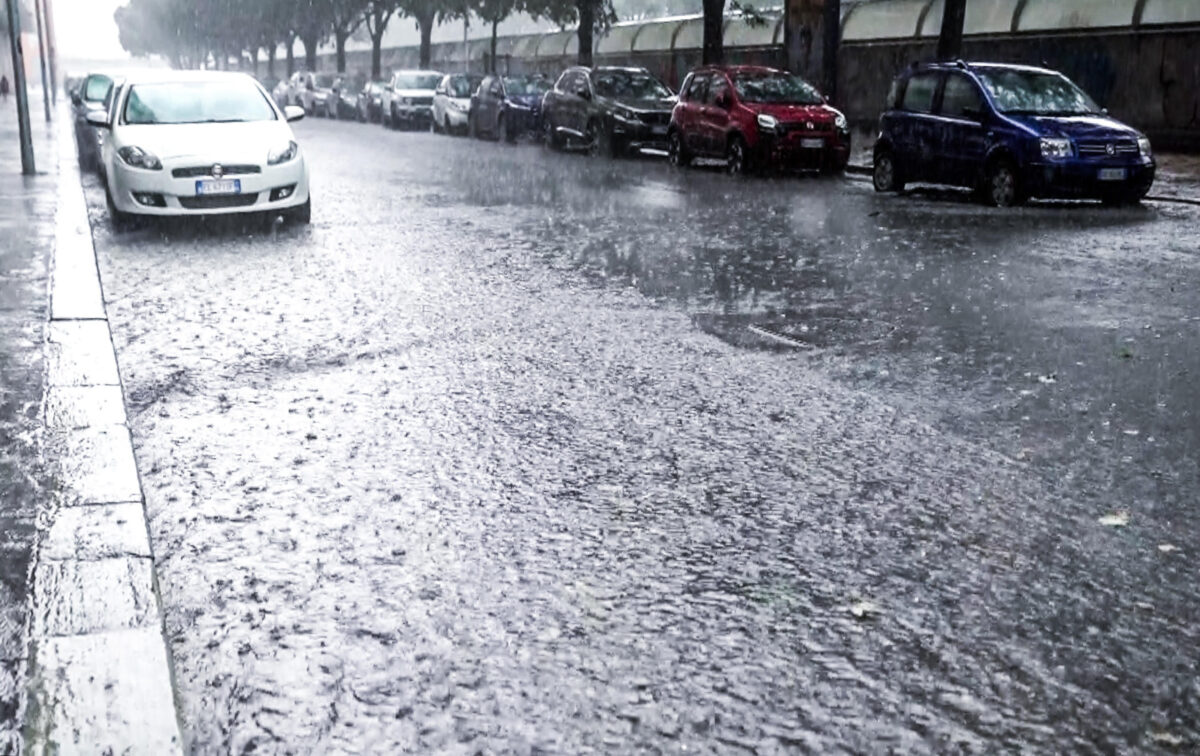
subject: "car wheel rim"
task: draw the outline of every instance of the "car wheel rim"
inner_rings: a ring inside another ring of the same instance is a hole
[[[886,190],[891,188],[893,183],[893,166],[890,158],[885,156],[879,159],[876,164],[875,179],[875,187],[879,190]]]
[[[669,160],[672,164],[677,166],[681,164],[679,138],[677,134],[672,134],[670,138],[668,148]]]
[[[735,174],[741,174],[743,167],[743,153],[740,143],[735,142],[731,145],[728,160],[728,168],[730,173]]]
[[[587,133],[589,140],[588,152],[592,155],[595,155],[599,153],[599,134],[595,126],[589,126]]]

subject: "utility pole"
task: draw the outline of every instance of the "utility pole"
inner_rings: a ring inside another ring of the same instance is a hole
[[[838,56],[841,32],[840,27],[840,0],[825,0],[822,23],[824,34],[822,50],[823,54],[823,83],[825,93],[831,101],[836,101],[837,97],[838,63]]]
[[[41,78],[44,106],[45,121],[52,121],[50,97],[50,88],[47,76],[47,45],[45,41],[43,17],[43,5],[42,0],[35,0],[35,13],[38,42]]]
[[[966,0],[945,0],[944,10],[937,51],[938,60],[951,60],[961,57],[962,40],[964,24]]]
[[[52,0],[42,0],[46,27],[47,51],[49,59],[49,69],[52,99],[52,103],[57,105],[58,83],[56,41],[55,37]]]
[[[23,175],[35,175],[36,172],[28,107],[28,98],[26,86],[23,51],[21,47],[19,19],[19,0],[7,0],[6,5],[13,67],[14,85],[17,106],[22,168]]]

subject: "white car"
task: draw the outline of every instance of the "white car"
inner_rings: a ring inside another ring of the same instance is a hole
[[[312,218],[308,167],[288,121],[301,120],[304,111],[292,105],[281,110],[261,85],[247,74],[224,72],[166,71],[128,77],[110,113],[90,111],[86,118],[91,125],[107,131],[100,158],[110,215],[115,227],[124,227],[136,216],[182,216],[256,212],[283,215],[305,224]]]
[[[481,82],[482,75],[458,73],[445,75],[435,91],[432,107],[432,130],[448,133],[466,133],[468,125],[471,97]]]
[[[432,115],[433,93],[443,78],[443,74],[435,71],[403,70],[394,72],[384,91],[381,105],[383,124],[386,128],[399,128],[403,126],[422,128],[428,128]]]

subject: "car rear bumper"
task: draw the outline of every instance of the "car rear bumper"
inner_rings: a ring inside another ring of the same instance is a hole
[[[1052,198],[1087,198],[1098,199],[1120,194],[1145,194],[1153,183],[1156,172],[1156,165],[1152,158],[1134,162],[1091,162],[1073,161],[1059,163],[1041,162],[1028,164],[1024,172],[1027,192],[1032,196]],[[1126,173],[1123,179],[1105,180],[1100,178],[1102,170],[1122,170]]]
[[[197,183],[211,177],[173,177],[172,170],[181,166],[165,165],[162,170],[150,171],[131,168],[118,161],[107,173],[108,188],[115,206],[121,211],[138,215],[171,217],[278,211],[299,207],[309,200],[308,168],[301,156],[283,165],[262,167],[262,173],[228,176],[240,182],[240,192],[235,194],[203,196],[197,195]]]

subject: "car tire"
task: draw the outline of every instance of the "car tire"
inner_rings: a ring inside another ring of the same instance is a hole
[[[430,133],[437,134],[440,130],[439,125],[436,117],[431,117],[430,122]]]
[[[311,223],[311,195],[304,204],[292,209],[287,212],[287,219],[293,223],[307,225]]]
[[[606,132],[597,121],[592,121],[588,123],[585,131],[586,141],[586,151],[589,156],[596,156],[609,153],[610,148],[605,137]]]
[[[118,209],[113,200],[111,193],[106,186],[105,193],[107,212],[109,213],[111,228],[116,233],[124,233],[133,229],[136,223],[137,216]]]
[[[499,120],[497,127],[497,140],[505,144],[515,144],[517,140],[515,132],[511,131],[508,126],[508,118],[502,115]]]
[[[1024,202],[1025,197],[1016,168],[1012,161],[1006,158],[999,158],[992,161],[985,172],[982,196],[985,202],[991,206],[1001,208],[1018,206]]]
[[[680,133],[677,129],[671,131],[668,137],[668,159],[671,164],[678,168],[686,167],[692,163],[692,157],[687,150]]]
[[[445,134],[450,135],[454,135],[455,131],[449,121],[448,114],[443,115],[443,122],[442,127]]]
[[[477,121],[475,113],[471,112],[468,116],[467,134],[470,139],[480,139]]]
[[[731,175],[737,176],[748,175],[752,168],[748,150],[744,139],[739,135],[734,134],[729,140],[726,150],[726,170]]]
[[[544,148],[548,150],[555,151],[560,150],[560,144],[555,130],[553,124],[549,118],[545,118],[542,127],[543,136],[542,140]]]
[[[876,153],[873,163],[873,185],[876,192],[898,192],[903,191],[905,183],[899,171],[892,151],[884,148]]]

